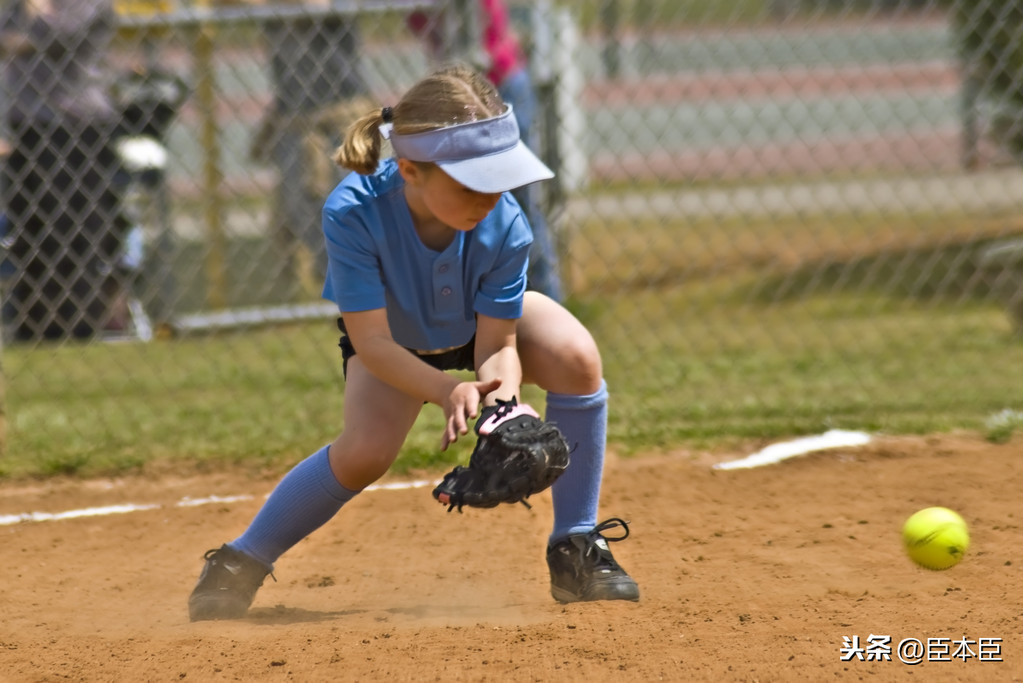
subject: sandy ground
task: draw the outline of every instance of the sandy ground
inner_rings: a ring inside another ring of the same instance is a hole
[[[208,680],[389,681],[919,680],[988,681],[1023,679],[1022,619],[1023,530],[1018,517],[1023,444],[994,445],[968,434],[927,438],[877,438],[866,446],[832,449],[756,469],[716,471],[710,465],[748,453],[680,453],[609,459],[601,512],[631,521],[632,537],[611,547],[642,588],[641,602],[559,605],[549,596],[543,552],[551,516],[548,496],[539,495],[531,512],[520,506],[448,514],[424,488],[367,491],[336,518],[283,557],[244,621],[191,623],[185,602],[202,565],[201,554],[242,532],[275,482],[239,475],[0,485],[0,516],[125,504],[156,506],[124,514],[0,525],[0,610],[0,679],[7,681],[204,681]],[[946,572],[933,572],[913,566],[901,549],[900,525],[915,509],[940,504],[960,511],[971,526],[972,546],[964,562]],[[918,665],[900,662],[899,644],[918,638],[926,648]],[[243,501],[184,506],[182,500],[245,494]],[[858,638],[864,652],[844,662],[843,647]],[[890,636],[891,648],[866,648],[873,636]]]

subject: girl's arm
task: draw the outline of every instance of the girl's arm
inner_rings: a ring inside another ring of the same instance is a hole
[[[461,381],[457,377],[432,367],[418,358],[393,340],[386,315],[386,308],[359,312],[348,312],[344,314],[345,328],[359,359],[374,376],[410,396],[438,405],[444,410],[446,425],[441,442],[442,450],[468,432],[469,420],[476,417],[483,396],[498,389],[502,381],[494,377],[480,377],[478,381]]]
[[[345,327],[360,360],[374,376],[409,395],[440,406],[458,383],[458,379],[428,365],[393,340],[384,308],[369,311],[344,313]]]
[[[475,363],[478,380],[500,379],[501,383],[499,387],[484,397],[484,404],[494,405],[497,399],[505,400],[518,399],[522,380],[522,370],[517,350],[516,329],[518,321],[514,319],[509,320],[490,317],[477,313],[477,330],[475,348]]]

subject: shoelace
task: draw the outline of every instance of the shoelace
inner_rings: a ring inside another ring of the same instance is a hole
[[[595,526],[591,531],[586,534],[586,542],[584,547],[580,549],[580,560],[584,560],[594,550],[596,554],[596,565],[604,564],[611,569],[617,569],[618,565],[609,551],[600,547],[597,542],[601,537],[608,543],[625,540],[630,534],[628,523],[620,518],[610,518]],[[610,537],[604,536],[603,532],[618,527],[624,528],[624,534],[617,537]]]

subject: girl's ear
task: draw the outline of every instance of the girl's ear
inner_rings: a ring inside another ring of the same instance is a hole
[[[397,158],[398,170],[407,184],[415,186],[419,185],[422,181],[424,173],[422,168],[414,162],[403,158]]]

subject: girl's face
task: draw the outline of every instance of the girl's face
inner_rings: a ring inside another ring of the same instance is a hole
[[[453,179],[436,166],[418,164],[399,158],[399,168],[406,181],[406,197],[413,215],[422,219],[433,219],[455,230],[470,231],[492,211],[501,197],[501,193],[480,193],[466,187]]]

